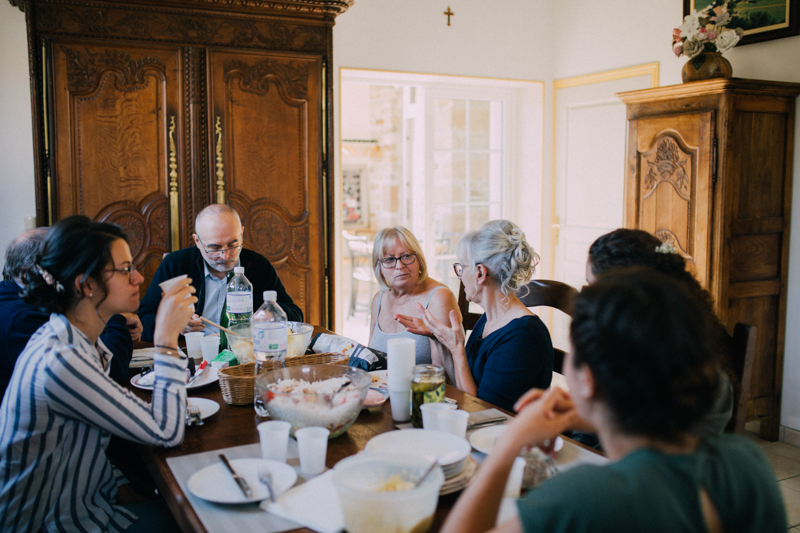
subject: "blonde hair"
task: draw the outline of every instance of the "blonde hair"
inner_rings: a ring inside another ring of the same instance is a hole
[[[494,220],[486,223],[478,229],[466,233],[458,242],[457,253],[459,260],[471,266],[481,264],[486,267],[489,277],[495,280],[505,296],[514,293],[530,280],[539,261],[539,257],[528,243],[522,230],[513,222],[506,220]]]
[[[427,264],[421,247],[418,241],[411,231],[404,227],[400,226],[385,228],[379,231],[374,240],[372,257],[374,272],[381,291],[389,291],[391,287],[383,276],[381,264],[379,260],[383,258],[388,248],[394,244],[399,243],[404,247],[410,251],[416,253],[416,262],[419,266],[420,276],[417,283],[422,283],[428,278]]]

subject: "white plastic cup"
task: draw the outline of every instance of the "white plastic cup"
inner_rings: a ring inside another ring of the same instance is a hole
[[[202,332],[192,332],[184,334],[188,356],[195,360],[195,362],[201,361],[203,357],[201,342],[205,334]]]
[[[306,477],[321,474],[325,469],[328,438],[330,434],[329,430],[325,428],[312,426],[298,429],[295,432],[297,443],[300,462],[300,469],[302,474]]]
[[[387,381],[389,390],[402,390],[406,389],[410,390],[413,369],[416,363],[415,349],[416,345],[413,339],[403,338],[397,339],[390,339],[387,344],[387,364],[388,376]]]
[[[437,403],[426,403],[421,405],[420,408],[422,416],[423,428],[429,430],[439,430],[440,425],[439,420],[440,414],[445,411],[455,410],[456,406],[455,405],[443,402]]]
[[[219,354],[220,339],[220,335],[206,335],[201,340],[201,349],[203,360],[208,362],[210,364],[215,357]]]
[[[168,292],[177,282],[188,277],[188,275],[184,274],[169,279],[159,283],[159,287],[161,288],[164,293]],[[195,307],[193,303],[188,307],[190,307],[193,312],[195,311]],[[188,299],[190,296],[187,296]]]
[[[504,492],[504,497],[519,498],[521,494],[521,487],[527,460],[521,457],[517,457],[514,461],[508,477]]]
[[[270,459],[285,463],[287,458],[287,454],[289,435],[292,424],[286,421],[273,420],[259,423],[257,427],[259,433],[262,455],[263,459]]]
[[[408,389],[400,390],[389,390],[389,396],[393,420],[400,422],[405,422],[410,420],[411,416],[411,397],[410,384]]]
[[[439,426],[439,430],[452,434],[461,438],[466,438],[466,430],[469,417],[469,412],[462,410],[449,410],[440,412],[438,418]]]

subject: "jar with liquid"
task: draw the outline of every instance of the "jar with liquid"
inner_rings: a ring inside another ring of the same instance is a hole
[[[411,421],[413,426],[419,428],[423,427],[420,406],[425,403],[440,403],[445,401],[445,380],[443,367],[436,365],[430,365],[422,364],[414,366],[411,383],[412,403]]]

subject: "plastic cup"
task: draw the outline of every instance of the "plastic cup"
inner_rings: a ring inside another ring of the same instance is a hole
[[[439,430],[452,434],[461,438],[466,438],[466,431],[469,415],[468,411],[460,410],[449,410],[440,412],[438,417],[439,425]]]
[[[422,414],[423,426],[424,429],[433,430],[439,430],[440,425],[439,420],[440,414],[445,411],[455,410],[457,406],[447,403],[442,402],[438,403],[426,403],[421,405],[420,408]]]
[[[207,335],[201,339],[201,349],[203,360],[208,362],[210,364],[215,357],[219,354],[220,336],[216,335]]]
[[[521,493],[521,487],[527,460],[521,457],[517,457],[514,461],[508,477],[504,492],[504,497],[520,498]]]
[[[324,427],[312,427],[299,428],[295,432],[297,443],[300,462],[300,469],[302,474],[306,477],[321,474],[325,469],[328,438],[330,434],[329,430]]]
[[[259,433],[263,459],[270,459],[285,463],[287,458],[287,454],[289,435],[292,424],[286,421],[275,420],[259,423],[257,427]]]
[[[188,356],[195,360],[195,362],[200,362],[203,358],[201,343],[204,336],[205,336],[203,332],[192,332],[184,334]]]
[[[188,277],[186,274],[184,274],[169,279],[159,283],[159,287],[161,288],[164,293],[168,292],[174,285],[177,282]],[[194,312],[195,308],[193,303],[189,306]]]
[[[411,420],[411,393],[410,388],[403,390],[389,390],[389,395],[393,421],[404,422]]]
[[[397,390],[410,389],[414,365],[416,364],[415,356],[415,343],[413,339],[403,338],[389,340],[387,344],[387,363],[388,377],[387,379],[389,390]]]

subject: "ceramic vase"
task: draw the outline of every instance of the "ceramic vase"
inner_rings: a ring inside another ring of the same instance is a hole
[[[726,78],[732,76],[732,67],[728,60],[724,58],[720,52],[704,52],[689,60],[684,66],[682,70],[682,78],[684,83],[715,78]]]

